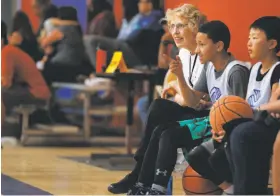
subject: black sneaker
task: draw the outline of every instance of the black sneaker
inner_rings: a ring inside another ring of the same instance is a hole
[[[161,192],[155,189],[149,189],[151,190],[147,191],[146,195],[166,195],[166,193]]]
[[[137,184],[133,186],[127,193],[127,195],[146,195],[147,191],[149,191],[149,188],[147,187],[145,187]]]
[[[134,176],[130,174],[126,175],[123,179],[116,183],[112,183],[112,184],[108,186],[108,191],[111,193],[116,194],[120,194],[127,193],[130,188],[135,184],[137,180],[137,176]]]

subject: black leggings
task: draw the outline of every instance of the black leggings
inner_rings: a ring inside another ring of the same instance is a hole
[[[176,122],[165,125],[159,125],[154,131],[149,144],[147,151],[146,151],[144,160],[138,181],[142,183],[147,186],[151,186],[152,183],[167,187],[168,182],[172,172],[176,163],[177,155],[177,148],[185,148],[188,150],[200,144],[204,140],[202,139],[193,140],[190,131],[188,127],[180,127],[179,123]]]
[[[205,146],[207,146],[202,144],[193,149],[189,154],[188,159],[188,161],[191,167],[198,173],[202,176],[210,180],[216,184],[216,185],[220,185],[223,181],[232,182],[232,173],[229,164],[228,158],[225,151],[224,146],[222,143],[217,149],[209,151]],[[215,142],[211,140],[210,140],[209,142]]]
[[[152,102],[149,108],[145,127],[144,131],[144,135],[141,141],[140,145],[135,154],[134,158],[137,162],[131,174],[138,176],[140,172],[144,158],[146,152],[151,140],[152,135],[159,135],[166,129],[157,129],[157,133],[153,133],[155,129],[158,125],[171,123],[180,120],[191,119],[196,117],[200,117],[209,115],[209,111],[202,111],[198,112],[191,108],[181,106],[174,102],[168,100],[162,99],[157,99]]]

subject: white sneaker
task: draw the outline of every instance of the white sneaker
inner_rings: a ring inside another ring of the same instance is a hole
[[[18,145],[18,140],[16,138],[12,137],[2,137],[1,140],[1,145],[4,147],[14,147]]]

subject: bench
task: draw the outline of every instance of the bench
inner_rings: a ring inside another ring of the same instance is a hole
[[[15,112],[20,115],[21,123],[21,136],[20,141],[22,145],[26,145],[27,139],[31,136],[52,136],[63,135],[66,133],[71,133],[78,132],[78,127],[65,125],[49,125],[37,124],[31,127],[30,126],[29,122],[30,118],[30,115],[34,113],[35,111],[39,109],[48,110],[48,102],[38,104],[20,105],[14,108],[14,112]],[[82,134],[77,134],[80,135]]]

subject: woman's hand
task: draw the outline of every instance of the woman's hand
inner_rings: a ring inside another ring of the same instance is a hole
[[[183,70],[182,63],[179,56],[177,55],[175,60],[172,60],[169,65],[169,67],[170,71],[174,74],[179,78],[183,77]]]
[[[167,87],[164,88],[161,95],[161,98],[166,99],[168,98],[168,94],[170,96],[174,96],[178,93],[175,86],[175,81],[171,81],[173,82],[168,83]]]

